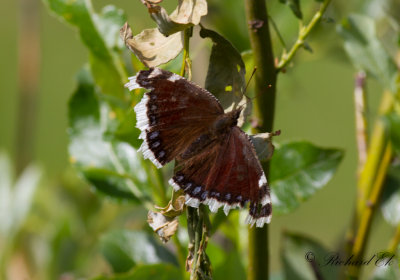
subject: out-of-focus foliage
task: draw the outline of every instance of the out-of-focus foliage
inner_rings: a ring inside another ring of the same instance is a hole
[[[123,86],[128,77],[145,65],[156,66],[174,59],[161,67],[176,71],[181,66],[182,30],[199,23],[200,17],[205,26],[218,32],[203,29],[192,56],[212,41],[206,87],[215,94],[242,91],[248,78],[252,68],[253,63],[251,52],[242,53],[241,58],[237,50],[246,51],[250,49],[243,0],[207,1],[208,10],[204,6],[206,1],[197,1],[197,17],[184,21],[179,9],[169,14],[164,8],[154,15],[146,14],[146,7],[142,6],[143,14],[156,22],[157,27],[139,32],[135,26],[140,19],[130,17],[129,21],[138,35],[120,40],[119,31],[126,21],[130,11],[107,6],[97,13],[90,0],[43,0],[49,11],[59,19],[75,28],[88,52],[89,60],[77,76],[77,85],[68,105],[69,160],[80,179],[68,174],[56,181],[46,181],[39,187],[40,170],[31,166],[13,183],[13,168],[6,156],[0,155],[0,262],[9,262],[13,249],[28,256],[26,261],[38,279],[86,278],[98,275],[97,280],[146,279],[183,279],[187,244],[186,221],[181,215],[177,234],[165,246],[146,224],[146,212],[157,202],[167,204],[171,189],[167,183],[171,169],[157,170],[137,153],[140,143],[139,130],[135,128],[136,118],[132,108],[141,97],[141,92],[128,93]],[[342,150],[323,148],[305,141],[297,141],[278,145],[272,158],[270,180],[275,215],[292,213],[328,183],[336,171],[343,157]],[[395,92],[398,72],[393,50],[398,51],[398,36],[381,36],[379,21],[373,6],[397,7],[393,1],[373,0],[366,3],[360,10],[364,14],[348,16],[341,13],[345,4],[336,3],[323,20],[323,25],[335,25],[328,19],[332,16],[340,23],[338,29],[344,40],[345,49],[356,69],[366,70],[386,87]],[[207,253],[211,260],[215,279],[244,279],[246,275],[246,241],[245,228],[235,210],[227,217],[221,212],[211,216],[212,229]],[[277,279],[312,279],[318,272],[327,279],[334,279],[338,272],[333,267],[317,269],[305,259],[305,252],[312,251],[317,258],[328,254],[328,250],[314,239],[298,234],[287,233],[283,236],[281,255],[282,272],[277,274]],[[299,19],[307,20],[321,1],[280,0],[269,4],[269,14],[276,26],[270,25],[277,55],[296,40],[297,24]],[[398,210],[400,206],[398,167],[394,166],[388,178],[381,208],[385,220],[394,226],[399,224]],[[386,118],[393,145],[399,155],[399,114],[395,111]],[[340,40],[336,36],[333,42],[311,42],[316,57],[337,48]],[[377,268],[372,279],[397,279],[399,273],[395,265],[388,268]],[[394,30],[398,24],[394,7],[382,12],[391,14]],[[138,59],[127,52],[124,41],[138,55]],[[235,96],[230,94],[228,104],[232,105]],[[279,42],[279,34],[285,38],[284,42]],[[162,56],[162,60],[154,60],[153,56]],[[2,251],[4,243],[11,248]],[[273,142],[280,142],[279,137],[274,137]],[[179,1],[186,4],[194,1]],[[327,29],[320,28],[317,33]]]
[[[368,71],[368,73],[374,76],[386,87],[396,93],[397,71],[397,67],[394,61],[386,51],[384,46],[377,37],[374,19],[361,15],[352,15],[344,20],[341,25],[339,25],[338,31],[344,39],[344,46],[354,65],[360,70]]]
[[[300,234],[290,233],[286,232],[283,237],[281,255],[284,269],[283,270],[286,279],[297,279],[301,280],[314,279],[337,279],[339,270],[338,266],[328,264],[330,259],[335,257],[335,255],[339,253],[333,253],[320,244],[316,241]]]

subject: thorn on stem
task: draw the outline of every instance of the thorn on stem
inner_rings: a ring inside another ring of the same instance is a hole
[[[259,28],[260,29],[264,24],[264,21],[257,19],[253,19],[255,20],[250,20],[248,23],[250,27],[250,28],[253,32],[257,32]]]

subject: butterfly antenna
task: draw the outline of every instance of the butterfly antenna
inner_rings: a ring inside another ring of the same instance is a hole
[[[257,69],[257,67],[254,67],[254,68],[250,77],[248,81],[244,90],[244,94],[247,98],[251,99],[250,97],[246,95],[246,92],[249,85]]]

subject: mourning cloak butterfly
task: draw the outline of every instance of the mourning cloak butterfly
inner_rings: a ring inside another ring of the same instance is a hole
[[[187,206],[198,207],[200,203],[207,204],[212,212],[216,212],[222,206],[226,215],[231,208],[242,207],[250,201],[249,214],[246,219],[247,223],[261,227],[266,223],[270,223],[272,210],[269,189],[266,178],[249,137],[236,125],[241,109],[225,113],[219,102],[211,93],[178,75],[158,68],[151,68],[140,72],[135,76],[129,78],[129,82],[124,86],[130,89],[144,88],[152,90],[145,93],[142,99],[135,107],[137,118],[137,126],[141,131],[140,138],[144,140],[140,148],[145,158],[150,159],[158,168],[175,159],[177,163],[175,175],[168,181],[176,191],[180,189],[184,190]]]

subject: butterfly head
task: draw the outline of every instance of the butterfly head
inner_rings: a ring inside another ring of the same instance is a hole
[[[216,120],[213,125],[213,129],[217,134],[226,132],[228,130],[237,125],[237,122],[241,112],[242,108],[240,106],[239,108],[222,115],[218,118]]]

